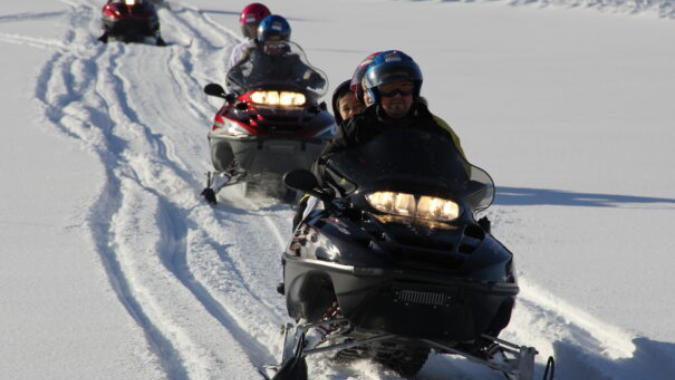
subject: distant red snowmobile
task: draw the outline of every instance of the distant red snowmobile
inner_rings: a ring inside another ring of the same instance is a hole
[[[166,45],[160,34],[160,27],[159,20],[156,9],[152,2],[147,0],[109,0],[102,10],[102,19],[104,32],[99,41],[106,43],[110,40],[118,40],[126,43],[131,42],[145,42],[149,39],[154,40],[155,45],[162,46]]]
[[[259,61],[255,59],[257,53],[250,53],[250,59],[242,62],[230,70],[227,78],[229,94],[218,84],[208,84],[205,89],[207,95],[227,100],[215,116],[212,128],[208,135],[214,171],[207,173],[207,185],[202,194],[207,202],[216,204],[216,195],[223,187],[240,183],[244,184],[244,194],[248,196],[258,193],[264,193],[289,202],[296,193],[283,186],[282,177],[288,171],[300,168],[309,169],[336,131],[335,119],[318,99],[326,93],[328,83],[325,74],[310,65],[301,47],[290,41],[279,42],[279,49],[284,53]]]

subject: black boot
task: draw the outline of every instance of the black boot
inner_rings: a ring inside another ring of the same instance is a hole
[[[216,205],[217,203],[215,191],[212,188],[208,187],[201,192],[201,194],[208,203],[212,205]]]

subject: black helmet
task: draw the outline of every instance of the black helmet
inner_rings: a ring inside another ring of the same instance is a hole
[[[412,81],[414,85],[413,96],[416,100],[419,98],[423,77],[422,73],[419,67],[411,57],[401,51],[395,50],[389,50],[381,53],[374,58],[365,75],[367,91],[374,102],[379,102],[380,99],[377,87],[387,83],[402,81]]]

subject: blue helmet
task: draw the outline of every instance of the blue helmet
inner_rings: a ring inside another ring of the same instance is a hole
[[[270,15],[263,19],[258,26],[258,37],[259,42],[263,43],[267,41],[289,41],[291,33],[291,28],[288,22],[284,17],[277,15]]]
[[[377,87],[387,83],[402,81],[412,81],[414,85],[413,96],[415,99],[419,98],[421,88],[423,80],[423,76],[419,67],[411,57],[401,51],[395,50],[384,51],[375,57],[366,72],[365,79],[367,90],[371,98],[375,103],[379,102],[379,92]]]

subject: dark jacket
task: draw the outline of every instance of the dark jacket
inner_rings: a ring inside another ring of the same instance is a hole
[[[359,146],[364,144],[388,128],[397,127],[413,128],[432,132],[452,140],[452,134],[446,129],[439,125],[434,116],[430,113],[425,105],[419,102],[414,104],[407,116],[397,119],[389,118],[375,105],[368,107],[364,112],[349,119],[346,123],[338,124],[338,130],[334,138],[327,144],[314,167],[314,171],[320,181],[324,184],[325,165],[332,155],[350,148]]]

